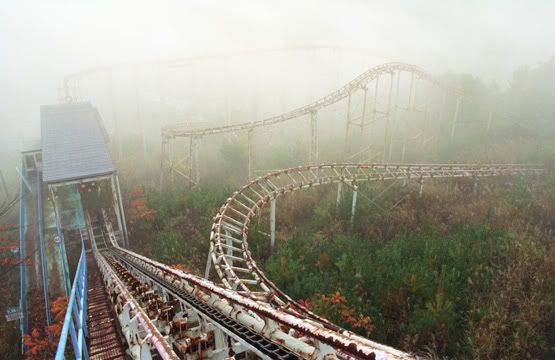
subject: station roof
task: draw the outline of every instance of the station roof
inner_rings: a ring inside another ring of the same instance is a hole
[[[73,104],[65,104],[41,106],[41,136],[43,175],[43,181],[47,183],[58,183],[110,174],[115,172],[115,166],[108,148],[108,137],[103,127],[99,113],[90,103],[77,103]]]

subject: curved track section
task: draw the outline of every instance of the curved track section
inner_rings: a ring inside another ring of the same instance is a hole
[[[210,239],[209,263],[211,262],[224,286],[258,301],[271,303],[277,307],[318,321],[329,327],[333,325],[310,312],[284,293],[265,276],[252,257],[248,245],[249,224],[260,212],[262,208],[281,195],[315,186],[344,182],[353,186],[362,181],[384,181],[400,179],[413,179],[421,182],[425,179],[446,178],[470,178],[539,175],[544,171],[541,167],[514,164],[470,165],[439,164],[435,165],[401,164],[329,164],[331,165],[308,166],[286,169],[270,173],[251,182],[234,193],[222,206],[214,218]]]
[[[161,284],[169,291],[178,295],[188,293],[217,309],[221,313],[242,323],[246,328],[259,333],[262,337],[270,339],[276,344],[280,344],[297,356],[289,354],[285,351],[281,351],[283,356],[278,357],[276,353],[268,357],[273,358],[292,359],[298,357],[305,359],[334,359],[336,352],[339,359],[398,360],[407,360],[415,358],[411,355],[395,349],[360,337],[339,328],[331,329],[324,327],[319,323],[312,320],[292,315],[267,303],[262,303],[241,295],[234,291],[217,286],[211,282],[188,273],[177,270],[155,261],[122,248],[115,248],[110,253],[132,266],[137,267],[145,274]],[[207,307],[203,306],[203,311],[207,311]],[[228,325],[233,323],[227,320]],[[268,348],[273,345],[268,344]]]
[[[243,51],[239,54],[233,53],[219,53],[168,59],[138,63],[125,63],[110,65],[91,67],[66,75],[62,81],[60,88],[62,98],[64,102],[69,103],[75,102],[80,100],[80,83],[88,76],[100,73],[107,73],[119,69],[131,68],[146,65],[175,67],[196,65],[211,60],[215,60],[231,58],[238,55],[259,55],[267,53],[274,53],[298,51],[316,51],[320,50],[343,51],[353,51],[367,53],[371,51],[369,49],[345,47],[338,45],[312,45],[308,44],[304,45],[276,48],[272,48],[247,51]]]
[[[186,124],[173,125],[167,126],[162,129],[162,133],[163,137],[185,136],[199,136],[247,130],[283,122],[305,115],[312,114],[323,108],[336,103],[346,98],[355,91],[366,88],[368,83],[378,78],[382,75],[391,74],[395,72],[406,72],[414,74],[421,79],[425,79],[437,85],[440,85],[433,77],[417,66],[400,62],[390,62],[372,68],[361,74],[339,89],[319,99],[312,103],[273,117],[268,118],[258,121],[208,128],[192,129]]]

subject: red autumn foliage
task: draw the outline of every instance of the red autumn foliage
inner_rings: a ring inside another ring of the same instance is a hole
[[[346,297],[342,295],[338,290],[336,292],[329,295],[324,294],[314,297],[314,300],[308,299],[304,300],[300,300],[300,303],[308,309],[329,318],[334,321],[340,323],[349,328],[363,332],[368,336],[373,329],[372,320],[369,316],[365,316],[356,312],[356,310],[348,306]]]
[[[55,353],[63,325],[63,322],[66,312],[68,301],[67,297],[59,297],[51,303],[52,323],[49,327],[44,327],[43,329],[35,328],[32,329],[30,334],[25,334],[23,337],[23,343],[28,349],[25,353],[25,359],[28,360],[49,359],[53,358]],[[52,343],[49,342],[48,330],[52,337]]]
[[[188,273],[193,273],[193,272],[192,268],[184,264],[175,264],[171,265],[171,267],[177,270],[179,270]]]

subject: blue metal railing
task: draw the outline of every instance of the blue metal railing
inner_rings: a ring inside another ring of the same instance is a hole
[[[87,318],[88,296],[87,271],[86,254],[83,236],[81,236],[82,248],[80,257],[70,295],[62,329],[55,357],[56,360],[61,360],[65,359],[65,352],[68,336],[68,334],[71,338],[75,359],[79,359],[88,360],[87,345],[85,339],[87,335]]]
[[[41,263],[41,271],[43,286],[45,307],[46,321],[48,328],[48,332],[49,340],[52,341],[51,333],[49,327],[51,324],[51,319],[49,295],[48,277],[47,268],[46,250],[44,236],[43,208],[42,197],[42,177],[40,172],[37,168],[36,175],[36,187],[37,211],[39,231],[39,243]]]
[[[23,314],[23,318],[20,321],[20,330],[23,339],[23,335],[28,333],[27,294],[27,278],[25,260],[25,245],[26,215],[26,192],[27,190],[24,183],[24,178],[26,170],[25,167],[25,162],[22,158],[21,167],[20,190],[19,228],[19,239],[20,243],[19,245],[20,279],[20,308]],[[22,341],[22,350],[25,350],[25,346]]]

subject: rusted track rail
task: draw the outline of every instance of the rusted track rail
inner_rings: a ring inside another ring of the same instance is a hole
[[[427,80],[435,84],[439,84],[435,79],[420,68],[414,65],[398,62],[390,62],[372,68],[361,74],[339,89],[309,104],[276,116],[257,121],[221,126],[207,128],[191,129],[188,124],[182,124],[165,126],[162,130],[162,137],[169,138],[179,136],[183,137],[192,136],[199,136],[247,130],[265,126],[272,125],[283,122],[316,112],[323,108],[338,102],[346,98],[354,91],[362,89],[366,87],[368,83],[382,75],[402,71],[411,73],[419,78]]]
[[[184,294],[192,295],[197,299],[211,306],[216,310],[233,320],[253,330],[261,336],[281,345],[301,358],[314,359],[325,357],[332,359],[338,357],[342,358],[377,359],[414,359],[411,355],[357,336],[341,329],[335,330],[323,326],[316,320],[295,315],[284,310],[276,309],[268,303],[259,302],[244,296],[232,290],[222,288],[204,279],[175,269],[124,249],[116,248],[111,253],[128,264],[135,267],[167,289]]]
[[[137,271],[162,288],[191,307],[194,308],[215,323],[219,324],[224,330],[228,334],[249,345],[248,348],[262,358],[273,359],[296,359],[300,358],[282,346],[269,340],[260,334],[220,312],[217,308],[201,299],[201,295],[197,292],[196,297],[188,292],[178,285],[168,280],[168,274],[163,274],[154,272],[139,265],[137,261],[133,261],[133,255],[129,252],[124,253],[114,249],[106,254],[111,256]]]
[[[88,310],[89,346],[89,358],[92,360],[111,360],[128,359],[119,326],[103,283],[102,278],[97,265],[93,258],[89,257],[87,260],[89,281]]]
[[[258,301],[270,302],[277,307],[310,317],[329,326],[329,322],[312,313],[285,294],[265,276],[252,257],[248,245],[249,225],[253,218],[259,214],[262,208],[280,196],[295,191],[325,184],[346,183],[355,186],[359,182],[396,180],[401,179],[418,180],[421,184],[425,179],[448,178],[471,178],[476,180],[483,177],[540,175],[545,171],[541,167],[515,164],[348,164],[330,164],[325,165],[296,167],[277,171],[258,178],[238,190],[224,203],[214,218],[210,240],[210,250],[207,268],[214,267],[217,274],[226,288],[235,290]]]
[[[125,285],[100,252],[95,249],[94,253],[96,261],[103,276],[104,282],[116,309],[119,321],[130,352],[133,358],[138,359],[149,359],[146,354],[150,355],[153,352],[157,353],[157,356],[165,360],[178,360],[179,358],[154,324],[129,291]]]

